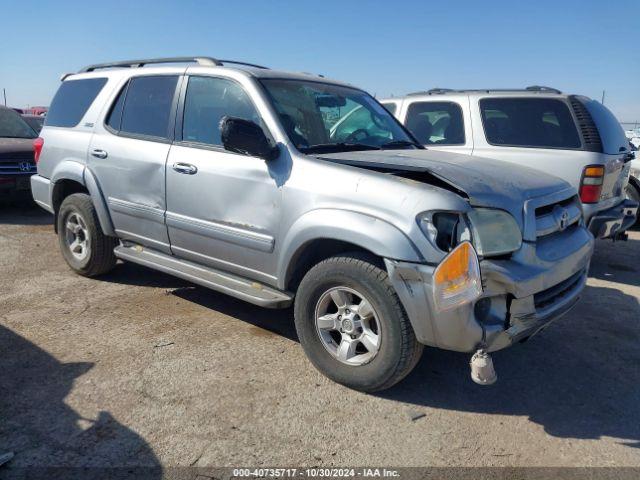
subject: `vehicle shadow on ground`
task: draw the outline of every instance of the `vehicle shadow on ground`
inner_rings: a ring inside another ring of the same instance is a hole
[[[495,353],[493,358],[499,378],[494,386],[477,386],[470,380],[468,355],[427,348],[419,365],[402,383],[380,395],[385,398],[439,409],[488,414],[527,416],[531,421],[544,427],[545,432],[556,437],[583,439],[598,439],[604,436],[620,438],[625,445],[640,448],[640,322],[640,305],[635,297],[627,295],[616,289],[587,287],[582,300],[575,310],[526,343]]]
[[[11,225],[53,225],[53,215],[43,209],[30,200],[20,203],[14,203],[0,202],[0,224]]]
[[[294,341],[298,342],[293,319],[293,309],[270,309],[258,307],[241,300],[211,290],[149,268],[126,262],[119,263],[113,271],[100,277],[100,281],[105,281],[128,285],[154,287],[167,289],[168,293],[182,299],[223,314]]]
[[[268,309],[255,306],[240,300],[199,287],[176,289],[172,294],[186,300],[235,318],[271,333],[281,336],[298,343],[298,338],[295,330],[293,308],[281,309]]]
[[[609,240],[600,240],[596,242],[596,246],[589,273],[590,277],[613,282],[635,286],[640,286],[640,240],[630,238],[629,240],[613,242]]]
[[[0,377],[0,453],[11,451],[16,456],[4,466],[0,467],[0,477],[4,479],[21,478],[112,478],[116,476],[113,467],[129,467],[137,472],[136,478],[162,478],[162,470],[159,462],[148,443],[136,433],[120,423],[106,411],[99,412],[96,418],[86,419],[65,403],[65,398],[70,392],[75,382],[93,367],[94,363],[82,362],[62,363],[34,344],[0,324],[0,363],[2,370]],[[61,467],[48,472],[42,470],[52,467]]]

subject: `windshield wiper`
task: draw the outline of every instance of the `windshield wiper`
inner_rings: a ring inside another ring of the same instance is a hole
[[[380,148],[383,149],[391,149],[412,146],[423,149],[425,148],[420,144],[412,141],[404,140],[395,140],[382,144]]]
[[[328,143],[324,144],[317,144],[306,147],[299,148],[300,151],[304,153],[328,153],[350,151],[376,150],[380,150],[380,147],[358,143]]]

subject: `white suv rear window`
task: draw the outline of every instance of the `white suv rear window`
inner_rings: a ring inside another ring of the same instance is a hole
[[[581,147],[581,141],[573,118],[567,104],[559,100],[547,98],[489,98],[480,100],[480,108],[487,142],[493,145],[546,148],[565,148],[572,149]]]

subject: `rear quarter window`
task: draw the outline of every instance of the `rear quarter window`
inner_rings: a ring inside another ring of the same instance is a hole
[[[106,83],[107,78],[89,78],[91,79],[71,80],[63,82],[53,99],[45,120],[45,126],[68,127],[73,127],[78,124]]]
[[[560,100],[545,98],[491,98],[479,100],[483,125],[487,141],[491,145],[543,148],[553,148],[576,149],[581,147],[581,141],[574,120],[566,103]]]

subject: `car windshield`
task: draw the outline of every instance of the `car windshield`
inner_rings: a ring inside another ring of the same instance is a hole
[[[0,138],[25,138],[30,139],[38,137],[35,132],[17,113],[12,110],[6,109],[0,109]]]
[[[263,79],[262,83],[270,96],[284,129],[291,140],[299,150],[305,153],[335,152],[353,150],[420,148],[388,111],[367,93],[356,89],[318,82],[310,81],[282,79]]]

